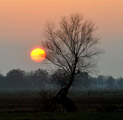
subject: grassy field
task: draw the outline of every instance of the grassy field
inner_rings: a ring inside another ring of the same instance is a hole
[[[27,92],[0,92],[0,120],[76,120],[122,120],[123,118],[123,92],[84,92],[70,93],[69,96],[74,102],[78,108],[78,112],[70,113],[66,113],[65,111],[61,111],[52,113],[47,112],[43,112],[44,108],[47,103],[46,104],[47,98],[47,94],[45,97],[45,93],[43,96],[37,92],[29,91],[25,91]]]
[[[122,112],[115,112],[111,113],[103,112],[98,112],[91,110],[84,110],[86,111],[82,111],[71,113],[54,113],[38,112],[16,112],[18,113],[14,112],[8,112],[0,113],[0,120],[121,120],[123,119],[123,115]]]

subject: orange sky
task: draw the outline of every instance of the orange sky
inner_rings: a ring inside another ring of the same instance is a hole
[[[4,35],[7,31],[8,33],[8,38],[10,34],[10,37],[14,35],[18,36],[22,35],[22,31],[28,34],[27,32],[29,28],[31,33],[32,31],[33,33],[33,29],[39,29],[39,25],[41,30],[43,28],[42,24],[43,24],[48,20],[52,20],[56,19],[56,20],[61,16],[68,15],[72,13],[78,12],[83,14],[86,17],[93,20],[99,27],[103,32],[105,31],[112,33],[121,32],[123,29],[123,23],[122,25],[123,18],[123,14],[122,16],[123,10],[123,0],[0,0],[0,27]],[[104,31],[102,30],[105,29]]]
[[[88,18],[92,20],[96,23],[100,30],[101,34],[107,34],[106,32],[108,32],[108,34],[114,34],[115,33],[120,34],[123,30],[123,23],[122,25],[123,18],[123,14],[122,16],[123,10],[123,0],[0,0],[0,25],[1,31],[0,29],[1,34],[4,38],[7,32],[7,37],[10,38],[20,37],[25,35],[27,36],[26,40],[33,33],[34,36],[33,40],[36,36],[36,39],[39,39],[39,32],[43,29],[43,25],[45,24],[47,20],[59,20],[57,19],[61,17],[60,16],[68,15],[72,13],[78,12],[83,14],[86,18]],[[25,38],[20,40],[25,41]]]
[[[95,22],[98,27],[98,33],[100,37],[101,35],[101,47],[105,49],[105,53],[100,64],[100,70],[102,74],[116,74],[113,76],[119,76],[123,75],[122,70],[123,72],[123,57],[119,54],[123,53],[122,43],[123,45],[123,0],[0,0],[0,53],[2,56],[0,66],[1,66],[0,70],[2,73],[6,73],[9,69],[17,68],[15,67],[21,68],[27,70],[35,69],[39,67],[40,66],[36,64],[32,65],[29,64],[32,64],[26,54],[32,48],[36,46],[39,46],[41,39],[42,41],[44,24],[48,21],[58,21],[61,16],[69,15],[77,12],[83,14],[85,17],[90,19]],[[11,60],[7,61],[7,60],[10,56]],[[112,69],[117,69],[117,73]],[[21,57],[17,57],[19,53]],[[24,50],[26,52],[23,54]],[[6,57],[5,55],[6,52]]]

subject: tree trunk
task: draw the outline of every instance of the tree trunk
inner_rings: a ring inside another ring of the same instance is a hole
[[[55,97],[53,97],[51,104],[50,112],[51,111],[56,111],[57,107],[57,103],[58,104],[62,105],[67,112],[73,112],[77,111],[77,107],[75,105],[67,96],[68,90],[69,90],[68,86],[64,88],[63,88],[59,91]]]
[[[60,104],[65,108],[67,112],[73,112],[77,111],[77,107],[75,105],[67,96],[69,90],[73,82],[75,74],[76,64],[78,59],[76,58],[78,57],[76,57],[73,71],[71,75],[71,78],[67,86],[61,89],[56,95],[53,99],[52,101],[52,105],[53,103],[55,107],[57,105],[55,104]]]

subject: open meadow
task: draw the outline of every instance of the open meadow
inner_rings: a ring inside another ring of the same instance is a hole
[[[69,93],[69,96],[74,102],[78,108],[78,112],[68,113],[67,113],[60,105],[58,111],[52,113],[50,112],[45,112],[47,103],[48,96],[47,95],[45,91],[43,95],[40,94],[42,93],[31,91],[23,91],[19,92],[0,92],[0,120],[47,120],[76,120],[74,119],[81,120],[119,120],[123,119],[123,93],[122,91],[118,92],[107,92],[109,91],[101,92],[75,92]]]

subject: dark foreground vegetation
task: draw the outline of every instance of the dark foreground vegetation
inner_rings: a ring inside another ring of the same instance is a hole
[[[123,114],[120,112],[111,113],[103,112],[97,113],[96,111],[92,110],[83,110],[85,111],[70,113],[51,113],[41,112],[33,113],[35,112],[21,113],[23,112],[19,113],[1,113],[0,118],[0,120],[122,120],[123,118]]]
[[[110,92],[112,91],[88,92],[70,92],[69,95],[68,95],[78,108],[78,110],[79,111],[70,113],[66,112],[64,108],[60,105],[57,107],[57,111],[53,112],[45,112],[47,111],[48,103],[49,99],[52,97],[52,93],[54,96],[54,93],[46,91],[40,91],[42,92],[34,91],[29,91],[7,92],[3,91],[5,92],[0,92],[0,120],[9,120],[7,119],[14,120],[76,120],[74,119],[81,120],[119,120],[123,119],[123,91],[116,92],[116,91]]]

